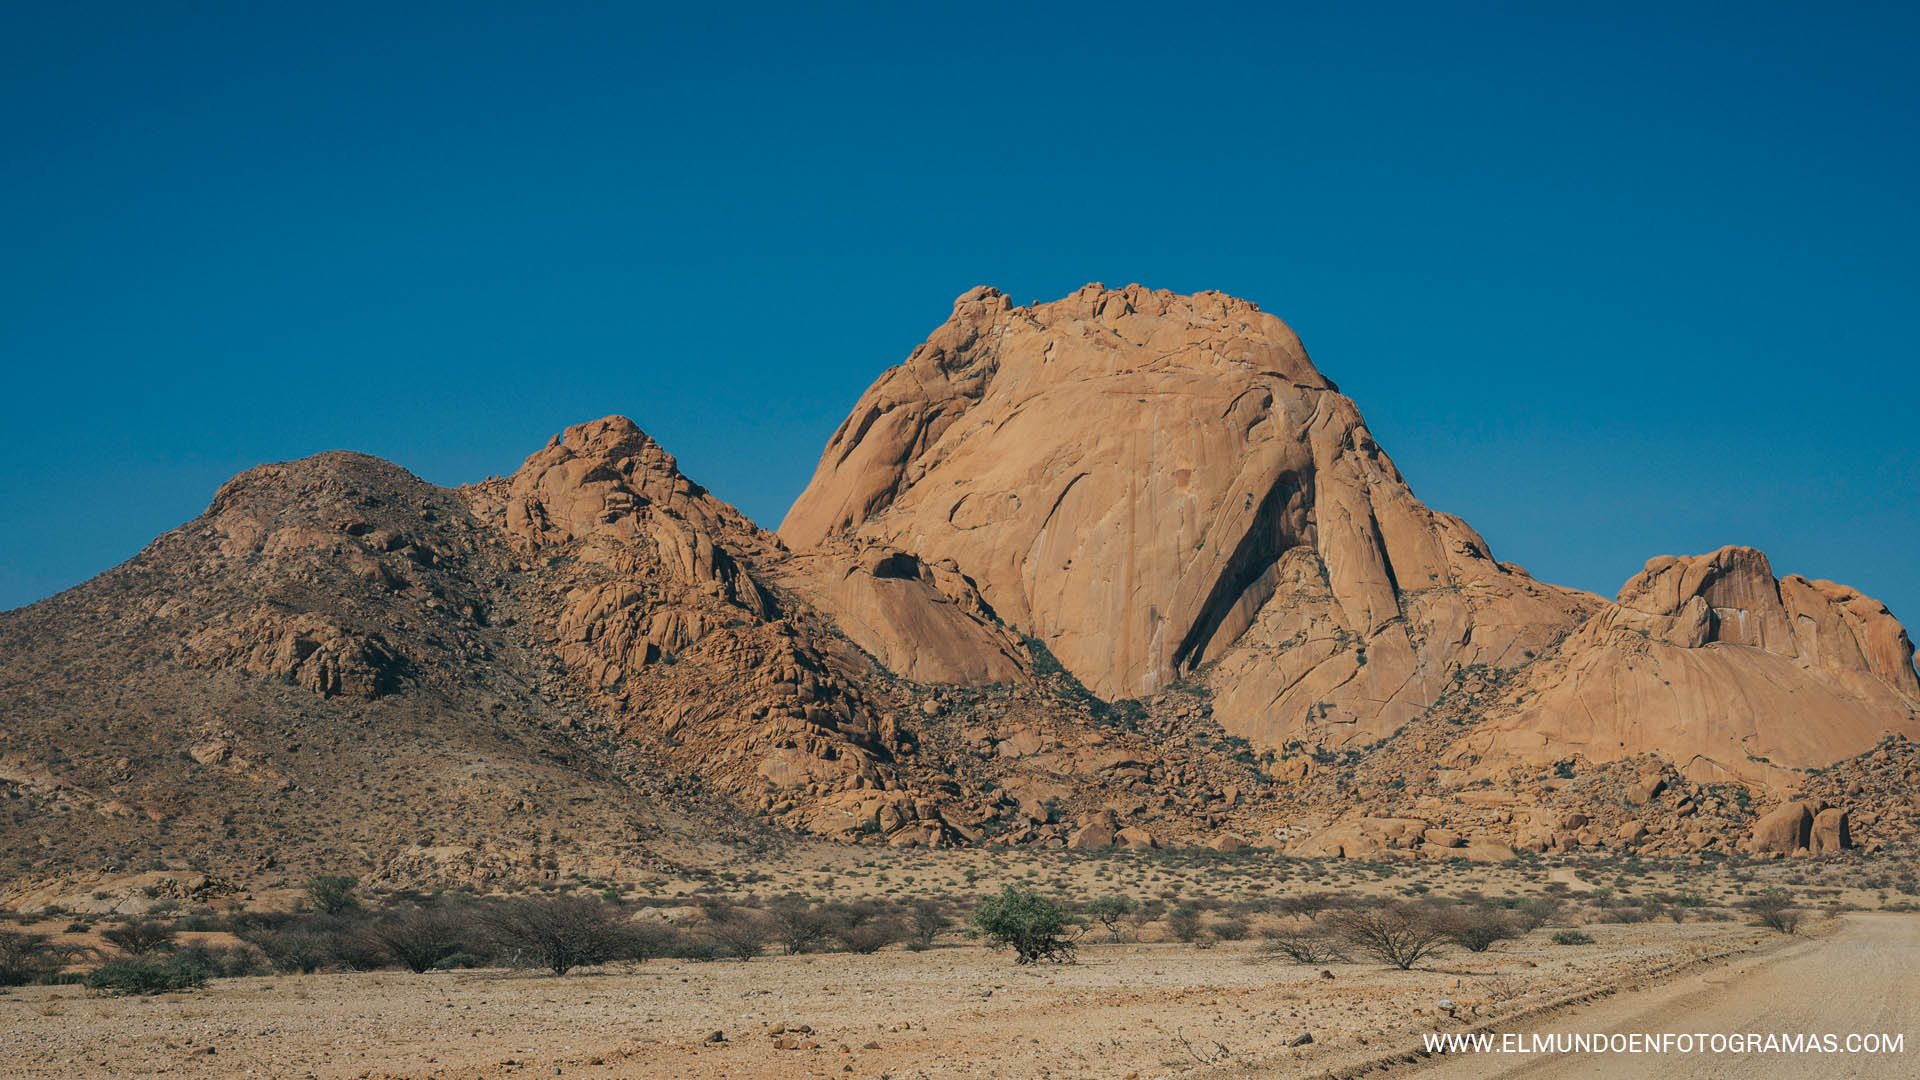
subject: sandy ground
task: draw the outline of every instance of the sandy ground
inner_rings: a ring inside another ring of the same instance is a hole
[[[1593,946],[1552,946],[1549,927],[1483,955],[1453,951],[1410,973],[1366,963],[1305,967],[1261,957],[1252,941],[1199,948],[1174,944],[1091,945],[1076,964],[1025,968],[975,945],[956,944],[921,952],[759,958],[749,962],[658,961],[555,978],[512,971],[337,974],[217,980],[204,991],[147,998],[96,998],[80,987],[30,987],[0,997],[0,1071],[12,1076],[357,1077],[922,1077],[1145,1078],[1187,1074],[1322,1075],[1374,1059],[1442,1023],[1436,1003],[1451,1000],[1465,1025],[1521,1013],[1571,992],[1638,983],[1715,955],[1767,952],[1787,942],[1735,923],[1592,925]],[[803,1031],[770,1036],[772,1025]],[[1306,1031],[1312,1043],[1287,1045]]]
[[[1660,1055],[1596,1054],[1541,1055],[1455,1054],[1414,1074],[1421,1080],[1547,1080],[1551,1078],[1616,1078],[1654,1076],[1698,1080],[1738,1075],[1743,1078],[1905,1078],[1920,1075],[1920,916],[1858,913],[1844,916],[1839,931],[1797,943],[1767,955],[1708,966],[1657,987],[1557,1013],[1512,1030],[1519,1032],[1780,1033],[1831,1033],[1838,1037],[1839,1053],[1665,1053]],[[1903,1050],[1891,1053],[1846,1053],[1846,1035],[1905,1035]]]

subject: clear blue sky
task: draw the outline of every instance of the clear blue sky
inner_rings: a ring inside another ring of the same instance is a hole
[[[755,5],[97,4],[9,4],[0,35],[0,455],[0,608],[26,603],[96,574],[203,509],[219,482],[248,465],[342,447],[372,451],[445,485],[509,471],[563,425],[615,412],[632,416],[717,494],[774,526],[861,389],[942,321],[960,291],[989,282],[1023,302],[1060,296],[1089,280],[1241,294],[1291,322],[1431,506],[1461,514],[1537,576],[1610,594],[1649,557],[1745,542],[1769,550],[1777,570],[1849,582],[1920,621],[1920,441],[1915,434],[1920,253],[1920,20],[1913,5],[1185,5]]]

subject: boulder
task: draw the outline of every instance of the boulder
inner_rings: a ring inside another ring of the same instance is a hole
[[[1817,855],[1838,853],[1852,847],[1848,812],[1837,807],[1820,810],[1814,817],[1810,829],[1808,847],[1812,854]]]
[[[1757,819],[1742,848],[1753,854],[1791,854],[1808,848],[1815,814],[1814,808],[1804,801],[1791,801],[1771,811]]]
[[[1099,822],[1089,822],[1076,830],[1068,837],[1067,846],[1074,849],[1087,850],[1098,850],[1112,847],[1116,841],[1116,832],[1110,824]]]
[[[1447,852],[1450,857],[1460,857],[1475,863],[1495,863],[1511,861],[1518,857],[1518,853],[1512,845],[1502,840],[1490,837],[1475,837],[1462,848]]]
[[[1295,840],[1285,848],[1286,855],[1298,857],[1376,858],[1389,851],[1411,849],[1422,838],[1427,828],[1427,821],[1414,818],[1380,818],[1365,817],[1343,820],[1309,836]]]

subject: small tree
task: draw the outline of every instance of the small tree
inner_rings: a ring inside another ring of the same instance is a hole
[[[1743,902],[1742,906],[1754,915],[1759,924],[1789,935],[1796,933],[1802,914],[1794,905],[1793,897],[1781,888],[1769,888]]]
[[[130,956],[139,956],[170,946],[174,941],[177,932],[171,924],[156,920],[141,920],[129,922],[104,930],[100,936]]]
[[[1045,960],[1065,962],[1073,959],[1075,942],[1069,935],[1074,925],[1064,906],[1026,886],[1006,885],[998,896],[984,898],[972,913],[971,924],[997,948],[1012,948],[1018,964],[1025,964]]]
[[[1262,951],[1284,955],[1297,963],[1317,965],[1346,960],[1338,943],[1324,928],[1312,924],[1284,926],[1272,929],[1262,934],[1267,942]]]
[[[557,976],[564,975],[575,967],[603,963],[618,958],[630,945],[630,936],[619,910],[597,897],[559,896],[509,902],[489,913],[488,923],[496,939],[507,948],[517,950]]]
[[[1348,912],[1340,916],[1334,924],[1335,932],[1351,946],[1401,970],[1410,970],[1415,963],[1437,951],[1447,939],[1447,923],[1426,906],[1409,904],[1393,904]]]
[[[453,912],[438,907],[417,907],[385,913],[371,928],[370,933],[388,955],[415,973],[423,973],[431,970],[442,961],[459,953],[473,951],[471,937],[463,921]]]
[[[1088,905],[1087,912],[1105,927],[1112,942],[1121,941],[1120,924],[1124,919],[1138,910],[1138,903],[1133,897],[1117,894],[1097,898]]]
[[[1201,911],[1195,904],[1183,904],[1168,914],[1167,921],[1169,929],[1176,939],[1184,943],[1192,943],[1200,937],[1202,932]]]
[[[243,934],[242,938],[259,949],[276,971],[285,974],[314,972],[326,965],[333,955],[332,941],[325,935],[304,929],[252,929]]]
[[[904,935],[903,927],[895,920],[887,917],[876,917],[843,927],[835,934],[844,947],[851,952],[864,955],[876,952],[880,949],[901,939]]]
[[[339,915],[359,908],[360,901],[354,890],[358,884],[356,878],[350,875],[319,875],[309,879],[305,887],[309,899],[316,909],[328,915]]]
[[[811,952],[820,948],[833,934],[836,928],[836,914],[820,904],[811,904],[802,897],[790,895],[775,900],[767,909],[767,914],[772,921],[777,939],[789,955]]]
[[[761,911],[716,903],[706,907],[706,922],[704,933],[725,953],[745,962],[760,955],[775,936],[775,924]]]
[[[42,977],[59,972],[79,951],[76,947],[53,942],[47,935],[0,928],[0,986],[16,986],[30,984]]]
[[[930,899],[919,899],[912,904],[909,915],[909,926],[910,946],[922,949],[930,948],[935,938],[951,926],[952,921],[939,901]]]
[[[1520,928],[1528,932],[1538,929],[1553,920],[1560,917],[1565,904],[1564,898],[1557,896],[1539,896],[1520,901],[1512,910]]]
[[[1490,907],[1461,907],[1439,916],[1446,932],[1447,940],[1474,953],[1486,952],[1494,943],[1519,936],[1519,928],[1515,920],[1506,913]]]
[[[679,943],[681,935],[674,927],[656,919],[643,919],[628,924],[628,936],[622,958],[640,962],[669,954]]]

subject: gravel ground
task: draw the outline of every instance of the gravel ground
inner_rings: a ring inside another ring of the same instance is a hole
[[[1169,944],[1090,945],[1076,964],[1019,968],[1006,957],[966,943],[913,952],[761,958],[748,962],[661,961],[586,971],[560,978],[497,969],[412,975],[389,972],[216,980],[204,991],[149,998],[99,998],[78,987],[30,987],[0,997],[0,1071],[19,1077],[171,1076],[180,1077],[874,1077],[1143,1078],[1226,1070],[1264,1076],[1315,1075],[1387,1053],[1439,1025],[1483,1022],[1578,990],[1640,982],[1662,969],[1726,949],[1772,949],[1777,941],[1736,923],[1591,925],[1595,946],[1554,946],[1548,928],[1480,955],[1453,950],[1409,973],[1360,962],[1309,968],[1261,957],[1252,941],[1201,948]],[[1459,1015],[1448,1021],[1435,1008],[1445,998]],[[1305,1032],[1313,1042],[1290,1047]]]

